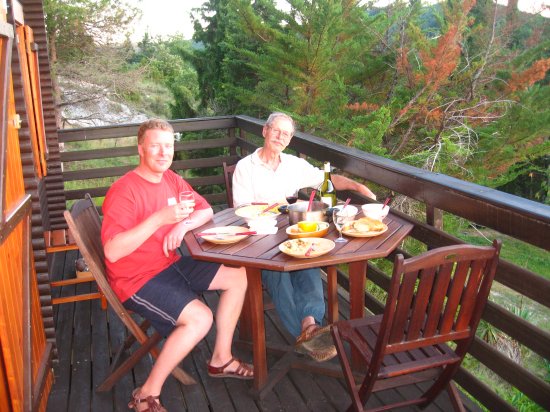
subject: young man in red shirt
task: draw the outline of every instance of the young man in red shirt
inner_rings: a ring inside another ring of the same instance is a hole
[[[247,285],[244,268],[231,268],[215,263],[195,261],[187,256],[179,256],[176,251],[186,232],[209,221],[213,214],[212,208],[182,177],[170,170],[174,152],[174,132],[170,124],[162,120],[154,119],[142,124],[138,132],[139,165],[114,183],[107,193],[102,208],[104,216],[102,234],[108,278],[113,289],[125,307],[140,314],[151,321],[156,330],[168,337],[145,383],[134,391],[129,406],[139,410],[156,403],[156,408],[162,408],[158,400],[163,383],[171,372],[209,331],[213,322],[213,313],[198,297],[204,290],[222,290],[216,316],[217,334],[213,354],[208,366],[209,376],[253,379],[253,367],[233,357],[230,346],[242,307]],[[179,200],[179,194],[184,191],[193,191],[195,203],[191,209]]]

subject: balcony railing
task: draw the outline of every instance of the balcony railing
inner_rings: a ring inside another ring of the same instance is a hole
[[[424,212],[422,218],[414,218],[398,211],[400,215],[414,224],[410,243],[427,249],[464,242],[444,231],[441,224],[443,214],[450,214],[461,218],[475,226],[487,228],[497,232],[494,236],[514,238],[547,251],[550,246],[550,207],[511,195],[444,175],[430,172],[334,143],[308,134],[297,132],[289,148],[314,163],[328,160],[342,173],[366,181],[380,192],[390,192],[417,203]],[[221,168],[223,162],[234,163],[241,157],[253,151],[261,141],[263,121],[244,116],[173,120],[174,129],[183,137],[176,145],[176,158],[172,168],[185,176],[190,169],[194,172],[186,179],[203,194],[212,205],[219,205],[226,203]],[[66,146],[60,157],[64,167],[65,197],[69,201],[82,197],[88,191],[95,199],[104,196],[112,181],[133,168],[138,162],[135,136],[139,125],[64,130],[59,131],[59,140]],[[482,339],[476,339],[470,351],[470,355],[543,409],[550,410],[550,385],[548,379],[548,365],[546,371],[533,371],[516,362]],[[540,327],[516,314],[501,304],[491,300],[485,311],[483,320],[506,335],[511,344],[534,353],[550,366],[550,334],[547,328]],[[550,280],[501,258],[493,290],[508,289],[509,293],[532,305],[548,326],[550,315]],[[457,383],[474,398],[490,410],[515,410],[502,397],[463,367],[456,378]],[[389,274],[369,263],[368,280],[385,291],[389,283]],[[372,294],[365,293],[365,305],[371,312],[381,313],[384,304]],[[351,197],[353,202],[364,203],[365,199],[354,193],[341,193],[342,198]],[[347,279],[344,273],[339,273],[339,284],[347,289]],[[96,148],[87,147],[83,142],[95,142]],[[66,205],[60,200],[57,209],[65,209]],[[80,188],[69,188],[77,182]],[[407,250],[398,250],[408,256]]]

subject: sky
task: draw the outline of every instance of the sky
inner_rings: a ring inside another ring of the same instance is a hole
[[[200,7],[205,0],[141,0],[141,2],[134,0],[128,0],[129,4],[133,4],[142,10],[142,17],[140,22],[135,27],[132,40],[139,41],[143,38],[144,33],[147,32],[153,36],[161,36],[165,37],[169,35],[182,34],[185,39],[190,39],[193,34],[193,26],[189,16],[191,9]]]
[[[193,34],[193,26],[189,16],[191,9],[199,7],[203,4],[204,0],[140,0],[128,0],[128,2],[137,6],[142,10],[143,14],[140,22],[136,24],[132,38],[133,41],[138,42],[143,38],[143,34],[146,32],[153,36],[161,36],[165,37],[171,35],[182,34],[185,39],[190,39]],[[550,0],[519,0],[519,8],[524,11],[534,11],[541,10],[543,4],[550,8]],[[381,0],[376,3],[381,5],[390,3],[393,0]],[[550,18],[550,9],[547,9],[545,16]],[[499,0],[499,3],[506,4],[507,0]],[[284,0],[279,0],[280,4],[284,3]]]

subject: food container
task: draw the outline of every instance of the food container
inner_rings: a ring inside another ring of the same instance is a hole
[[[364,215],[369,218],[381,221],[388,215],[390,208],[389,206],[382,207],[382,204],[374,203],[369,204],[365,204],[361,206]]]
[[[298,238],[313,237],[324,237],[328,233],[329,227],[329,222],[324,222],[317,221],[313,223],[316,225],[316,230],[308,232],[306,231],[302,231],[298,226],[298,224],[289,226],[286,228],[286,232],[289,238],[294,239]]]
[[[332,208],[329,209],[326,203],[319,201],[314,201],[310,211],[307,211],[308,206],[308,202],[300,202],[289,205],[284,205],[279,208],[279,211],[283,213],[288,213],[290,226],[296,224],[300,221],[320,221],[327,222],[332,212]]]

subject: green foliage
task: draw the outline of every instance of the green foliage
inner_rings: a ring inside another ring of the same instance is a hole
[[[162,86],[163,90],[153,94],[159,104],[156,110],[156,114],[168,118],[183,118],[196,117],[198,113],[199,99],[198,93],[197,74],[189,59],[192,52],[192,42],[175,37],[164,40],[159,38],[153,39],[146,33],[141,42],[137,44],[137,49],[129,61],[130,68],[143,71],[149,82]],[[146,99],[150,94],[140,95],[140,99]]]
[[[43,3],[50,55],[50,61],[55,64],[58,59],[67,62],[78,62],[93,52],[95,47],[99,45],[112,44],[116,41],[120,41],[121,33],[127,33],[131,23],[140,13],[137,8],[130,6],[126,1],[102,0],[44,0]]]

